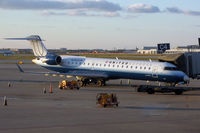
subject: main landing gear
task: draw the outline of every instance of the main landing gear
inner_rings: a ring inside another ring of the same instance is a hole
[[[83,87],[84,86],[91,85],[89,84],[94,84],[98,86],[105,86],[106,85],[106,81],[102,79],[97,79],[99,80],[95,79],[84,79],[77,81],[79,82],[79,86]]]

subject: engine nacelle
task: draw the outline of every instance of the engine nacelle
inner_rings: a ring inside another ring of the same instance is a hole
[[[49,65],[57,65],[61,64],[62,58],[60,56],[56,55],[48,55],[44,60],[44,62],[48,64]]]

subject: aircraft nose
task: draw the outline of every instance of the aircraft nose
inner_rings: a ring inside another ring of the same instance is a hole
[[[186,74],[183,79],[184,81],[184,82],[188,83],[190,80],[190,79]]]

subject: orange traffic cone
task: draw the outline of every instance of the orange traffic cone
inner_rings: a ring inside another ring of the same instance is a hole
[[[50,83],[49,93],[53,93],[52,84]]]
[[[7,97],[5,95],[4,98],[3,105],[6,106],[7,106]]]

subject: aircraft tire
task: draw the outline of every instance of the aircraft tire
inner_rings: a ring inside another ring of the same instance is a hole
[[[148,94],[154,94],[155,92],[153,88],[149,88],[147,91]]]
[[[84,86],[84,81],[80,81],[82,80],[78,81],[79,86],[82,87]]]
[[[174,91],[176,95],[180,95],[184,92],[182,90],[178,89]]]
[[[98,86],[103,86],[103,84],[102,80],[98,80],[97,83]]]

